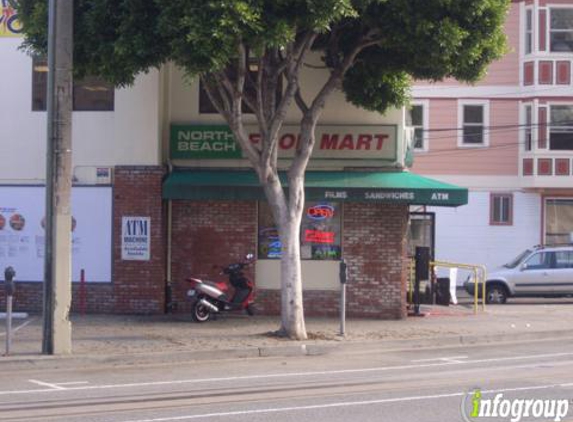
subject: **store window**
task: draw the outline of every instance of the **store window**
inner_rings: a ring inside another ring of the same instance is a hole
[[[550,108],[550,128],[549,132],[550,146],[550,150],[573,150],[573,105],[552,105]]]
[[[342,204],[329,202],[306,202],[301,227],[301,258],[308,260],[341,260],[341,214]],[[258,259],[280,259],[282,244],[268,203],[260,202],[259,206],[258,227]]]
[[[100,78],[92,76],[89,76],[74,82],[73,89],[73,111],[114,111],[114,87]],[[33,59],[32,102],[32,111],[47,111],[47,82],[48,68],[46,59],[37,57]]]
[[[573,242],[573,198],[560,198],[558,199],[547,199],[545,203],[545,243],[549,245],[560,244],[565,244]]]
[[[525,116],[524,139],[524,151],[532,151],[532,105],[526,105],[524,109],[525,111]]]
[[[414,130],[414,142],[413,146],[415,150],[422,151],[428,151],[428,144],[426,135],[428,127],[428,105],[424,102],[415,102],[408,111],[406,125],[412,127]]]
[[[466,102],[460,102],[458,112],[460,127],[460,135],[458,141],[458,146],[466,147],[483,146],[487,146],[489,142],[489,138],[486,129],[489,117],[489,108],[487,102],[472,103]]]
[[[551,52],[573,52],[573,8],[554,8],[550,10],[550,46]]]
[[[490,225],[512,225],[513,217],[513,196],[510,194],[492,194],[490,198]]]
[[[533,11],[529,8],[526,12],[526,16],[525,39],[525,54],[530,54],[533,50]]]

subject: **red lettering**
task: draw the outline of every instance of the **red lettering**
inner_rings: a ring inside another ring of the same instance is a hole
[[[261,139],[261,135],[258,133],[251,133],[253,134],[249,134],[249,139],[252,143],[257,144],[259,143]]]
[[[386,135],[378,134],[380,135],[374,135],[374,137],[377,141],[376,148],[377,150],[381,150],[383,146],[385,140],[390,136]]]
[[[279,143],[279,147],[284,150],[293,148],[294,145],[295,147],[296,139],[295,135],[291,134],[284,134],[280,139]]]
[[[335,242],[335,232],[326,232],[315,230],[305,230],[305,234],[304,238],[305,242],[318,243],[322,243],[331,244]]]
[[[358,150],[364,149],[366,150],[370,150],[371,146],[372,136],[367,134],[360,134],[358,136],[356,148]]]
[[[353,137],[351,134],[347,134],[343,139],[338,149],[341,150],[345,149],[354,150],[354,146]]]
[[[336,134],[331,135],[324,133],[326,134],[323,134],[321,139],[320,148],[322,150],[336,150],[338,145],[338,135]]]

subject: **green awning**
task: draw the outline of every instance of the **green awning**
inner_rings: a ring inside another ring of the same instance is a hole
[[[337,201],[360,202],[399,203],[417,205],[448,206],[453,207],[468,204],[468,190],[464,188],[442,182],[405,171],[401,172],[331,171],[308,171],[305,177],[305,189],[306,199],[312,201]],[[263,200],[265,196],[254,171],[238,170],[178,170],[168,175],[163,184],[163,198],[177,200]],[[281,175],[283,186],[288,188],[285,176]]]

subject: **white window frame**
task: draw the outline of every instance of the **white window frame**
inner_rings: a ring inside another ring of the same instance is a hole
[[[429,150],[429,100],[416,100],[411,102],[411,106],[421,106],[423,115],[422,118],[422,126],[410,126],[414,129],[421,128],[423,132],[422,141],[422,148],[417,148],[412,145],[415,152],[428,152]]]
[[[521,150],[525,152],[532,152],[535,148],[536,143],[535,140],[535,122],[534,124],[535,116],[535,112],[536,108],[533,102],[522,103],[522,109],[521,107],[522,115],[521,121],[520,140]],[[531,147],[529,150],[526,148],[527,144],[527,133],[529,129],[531,140]],[[527,126],[527,110],[529,107],[531,114],[530,126]]]
[[[547,104],[547,116],[548,120],[546,128],[547,128],[547,136],[546,134],[547,142],[547,151],[573,151],[571,150],[551,150],[551,135],[553,130],[556,129],[556,133],[560,130],[569,132],[570,127],[564,126],[553,126],[552,115],[552,108],[556,106],[565,106],[573,108],[573,101],[569,101],[565,102],[552,102]]]
[[[535,53],[535,45],[534,32],[535,23],[534,18],[535,16],[533,8],[525,8],[524,29],[524,55],[529,55]],[[529,14],[531,17],[531,27],[528,27],[528,18]],[[530,52],[527,48],[528,44],[527,45],[528,38],[530,41]]]
[[[573,53],[573,51],[553,51],[551,47],[552,43],[551,37],[553,30],[551,26],[551,15],[554,10],[561,10],[568,9],[573,10],[573,6],[565,5],[555,5],[548,8],[547,11],[547,18],[546,30],[547,32],[546,37],[547,47],[547,51],[552,54],[565,54],[569,55]],[[555,32],[573,32],[573,28],[567,30],[555,30]]]
[[[457,144],[458,148],[482,148],[489,147],[490,141],[489,131],[490,123],[490,105],[489,100],[458,100],[458,137]],[[464,143],[463,140],[464,116],[464,106],[483,106],[483,119],[482,126],[484,127],[483,132],[483,143]]]

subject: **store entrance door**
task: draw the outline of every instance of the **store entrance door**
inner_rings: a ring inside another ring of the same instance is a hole
[[[410,212],[409,216],[408,253],[412,261],[415,257],[415,252],[417,247],[425,247],[429,248],[429,253],[430,261],[434,261],[435,237],[435,213],[431,212]],[[420,280],[420,292],[421,303],[432,304],[434,301],[432,273],[428,280]],[[411,289],[415,285],[411,282]]]

